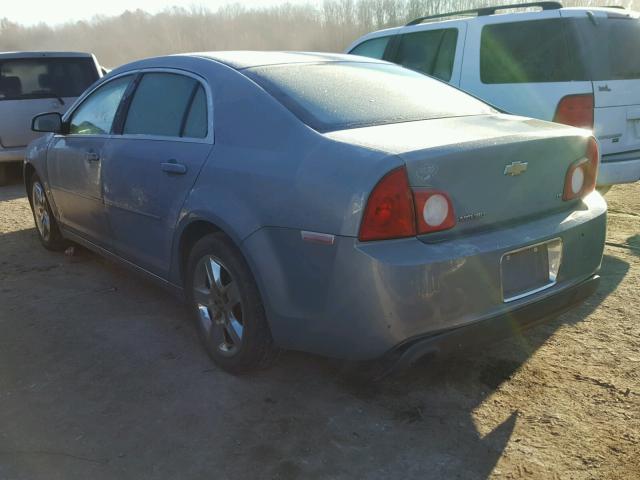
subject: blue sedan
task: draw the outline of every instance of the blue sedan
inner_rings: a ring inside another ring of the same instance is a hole
[[[25,162],[25,181],[40,239],[46,248],[58,249],[73,241],[143,273],[185,298],[208,353],[217,364],[231,372],[242,372],[265,364],[279,347],[352,360],[388,359],[403,367],[428,354],[469,346],[486,339],[495,339],[551,317],[580,302],[596,289],[605,239],[606,203],[594,189],[599,161],[598,144],[588,131],[500,113],[482,102],[443,83],[395,65],[360,57],[311,53],[227,52],[168,56],[142,60],[115,69],[87,90],[64,115],[49,113],[34,117],[32,129],[49,133],[29,145]]]

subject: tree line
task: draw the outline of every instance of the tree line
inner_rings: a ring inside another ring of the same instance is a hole
[[[287,3],[267,8],[246,8],[239,4],[231,4],[213,11],[204,7],[170,8],[156,14],[150,14],[139,9],[125,12],[117,16],[96,16],[91,19],[53,26],[43,23],[32,26],[24,26],[5,19],[0,20],[0,51],[43,50],[74,50],[94,52],[104,66],[113,67],[135,59],[172,53],[221,50],[296,50],[341,52],[361,35],[370,31],[404,24],[418,17],[475,8],[493,4],[522,3],[517,1],[459,0],[325,0],[316,4],[296,5]],[[593,6],[602,4],[602,0],[564,0],[565,5]],[[611,0],[606,5],[618,4],[627,8],[640,7],[640,0]]]

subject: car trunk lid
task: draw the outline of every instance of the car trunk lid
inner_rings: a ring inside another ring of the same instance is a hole
[[[452,231],[425,235],[425,239],[437,239],[443,235],[462,234],[469,231],[488,228],[521,221],[550,212],[571,208],[569,203],[562,200],[565,178],[569,165],[585,156],[589,135],[587,131],[541,121],[505,115],[491,115],[433,120],[374,127],[331,133],[331,138],[348,140],[370,148],[383,149],[400,157],[406,165],[410,186],[415,189],[434,189],[444,191],[451,197],[458,225]]]
[[[71,104],[74,99],[72,98],[63,99],[65,103],[64,107],[57,99],[48,98],[40,99],[8,100],[0,100],[0,144],[6,148],[12,148],[23,147],[42,134],[31,131],[31,122],[34,116],[41,113],[57,111],[61,113],[65,112],[65,107]]]

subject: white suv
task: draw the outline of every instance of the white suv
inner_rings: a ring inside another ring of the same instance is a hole
[[[640,181],[640,49],[640,22],[638,13],[616,8],[564,8],[557,1],[486,8],[416,19],[405,26],[371,33],[359,39],[348,49],[348,53],[384,59],[438,78],[464,90],[507,112],[520,115],[555,121],[593,130],[600,143],[602,158],[598,184],[604,191],[612,184]],[[496,14],[495,12],[524,7],[539,7],[540,11]]]

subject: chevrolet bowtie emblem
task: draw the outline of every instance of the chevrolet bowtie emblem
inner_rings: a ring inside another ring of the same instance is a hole
[[[505,166],[504,175],[512,176],[516,176],[520,175],[526,171],[528,166],[528,162],[521,162],[517,161]]]

